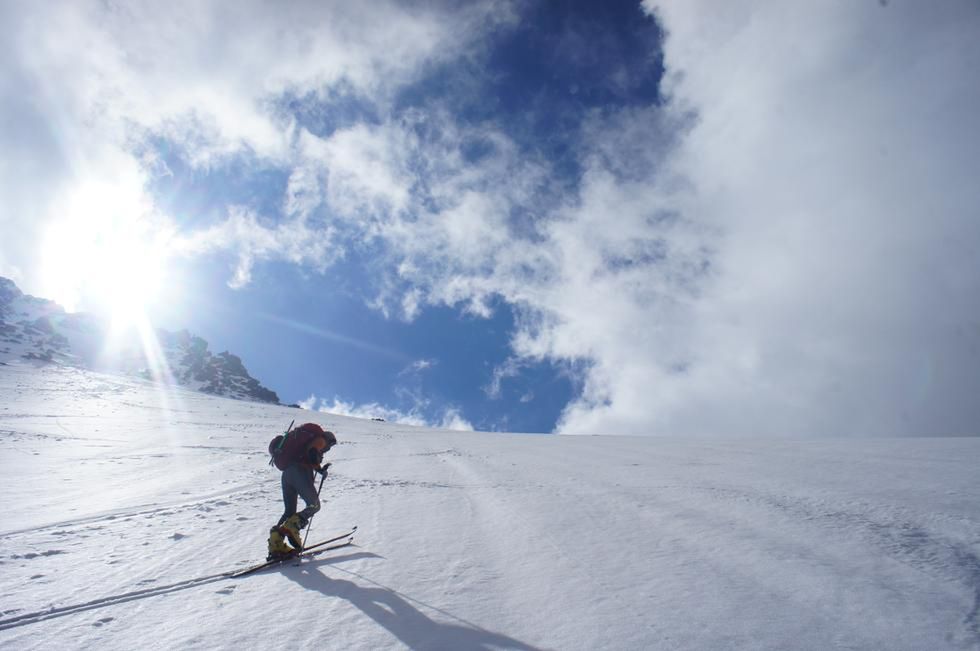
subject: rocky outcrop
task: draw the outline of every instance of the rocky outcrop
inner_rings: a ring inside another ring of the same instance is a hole
[[[239,357],[226,351],[215,355],[209,350],[207,341],[186,331],[172,332],[160,329],[155,333],[168,373],[155,368],[138,338],[128,341],[107,342],[108,328],[94,316],[82,313],[69,313],[53,301],[26,295],[9,279],[0,277],[0,364],[16,359],[39,363],[54,363],[124,373],[158,381],[169,381],[206,393],[240,399],[280,404],[277,394],[252,377]],[[112,355],[106,355],[105,350],[112,348]]]

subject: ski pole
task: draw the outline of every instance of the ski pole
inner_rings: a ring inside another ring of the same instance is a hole
[[[306,532],[304,536],[302,548],[305,549],[306,543],[311,526],[313,517],[315,517],[315,512],[310,518],[308,523]],[[321,476],[321,480],[317,492],[317,498],[318,502],[323,483],[326,477],[326,471]]]

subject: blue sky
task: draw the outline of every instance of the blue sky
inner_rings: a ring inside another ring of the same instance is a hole
[[[476,428],[507,431],[552,432],[563,409],[580,389],[568,364],[545,360],[523,363],[492,392],[495,372],[508,362],[515,315],[506,301],[492,297],[488,316],[470,315],[452,305],[430,306],[411,321],[385,317],[364,303],[374,295],[371,246],[349,241],[344,259],[323,275],[309,276],[288,265],[270,265],[249,285],[218,303],[237,323],[230,333],[223,326],[225,319],[199,319],[192,313],[183,318],[194,329],[245,355],[255,373],[296,403],[312,395],[362,404],[377,403],[403,413],[417,412],[431,422],[447,409],[455,409]],[[612,3],[546,3],[523,7],[520,22],[500,28],[478,51],[432,67],[396,93],[387,115],[369,99],[341,91],[326,98],[284,98],[278,109],[321,138],[358,123],[377,124],[432,105],[448,106],[458,121],[478,128],[485,123],[503,132],[527,155],[548,158],[556,170],[549,183],[574,190],[580,173],[574,153],[581,125],[591,112],[656,102],[660,75],[658,26],[635,2]],[[163,178],[155,194],[173,201],[171,213],[200,215],[229,202],[248,205],[267,215],[276,215],[288,178],[280,171],[247,163],[199,176],[190,171]],[[535,216],[515,205],[506,223],[517,232],[533,231]],[[463,161],[476,161],[487,154],[488,145],[478,137],[462,144]],[[240,316],[265,313],[302,326],[290,329],[282,322]],[[627,82],[616,88],[609,78],[621,70],[628,74]],[[198,272],[202,276],[223,278],[221,267]],[[275,350],[253,343],[281,339]],[[179,158],[167,164],[172,171],[183,166]],[[220,285],[208,293],[222,295]],[[312,334],[316,329],[332,336]]]
[[[366,304],[376,295],[373,245],[352,238],[344,243],[344,258],[322,274],[310,274],[289,264],[266,263],[248,285],[231,292],[226,287],[228,260],[208,260],[189,271],[207,299],[195,309],[160,314],[173,327],[188,327],[218,346],[239,352],[255,375],[277,390],[286,402],[302,402],[311,395],[361,404],[377,403],[400,413],[417,413],[429,421],[451,408],[479,429],[552,432],[564,407],[582,389],[568,361],[535,360],[507,366],[515,315],[507,301],[491,296],[486,315],[474,315],[453,305],[430,306],[412,320],[387,317]],[[521,7],[520,19],[491,33],[479,49],[424,69],[416,80],[397,88],[387,108],[342,83],[325,96],[286,94],[276,100],[276,113],[321,138],[360,124],[377,125],[432,106],[451,111],[454,119],[477,130],[485,125],[506,135],[522,153],[547,159],[554,168],[544,195],[575,190],[581,171],[575,154],[581,127],[592,113],[655,103],[661,75],[659,30],[655,20],[635,2],[604,3],[540,3]],[[246,206],[272,220],[281,218],[282,197],[290,181],[288,170],[244,152],[215,168],[199,169],[188,163],[181,145],[162,137],[144,143],[170,172],[154,180],[150,192],[168,213],[196,224],[220,222],[229,204]],[[536,215],[516,204],[507,217],[507,226],[519,235],[533,234]],[[477,134],[460,145],[463,161],[479,161],[493,146]],[[323,207],[318,218],[330,220],[330,207]],[[500,380],[494,378],[505,366],[513,370]],[[278,341],[274,348],[259,342]]]
[[[980,359],[980,190],[972,171],[980,167],[980,10],[969,0],[772,4],[652,0],[640,2],[297,3],[215,2],[151,3],[56,2],[0,6],[0,274],[73,309],[147,313],[159,326],[194,330],[219,350],[229,349],[285,401],[338,412],[461,428],[578,434],[741,435],[927,435],[976,433]]]

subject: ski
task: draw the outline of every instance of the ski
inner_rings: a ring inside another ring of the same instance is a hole
[[[305,556],[314,556],[319,553],[348,546],[353,543],[353,534],[347,534],[346,539],[341,543],[332,545],[328,544],[344,538],[342,537],[318,543],[316,549],[308,548],[300,553],[291,555],[284,558],[268,561],[233,572],[226,574],[231,578],[236,578],[244,576],[284,563],[300,559]]]
[[[289,557],[285,561],[297,561],[292,564],[297,567],[304,558],[312,558],[324,552],[343,548],[353,544],[353,536],[349,536],[346,540],[324,547],[319,548],[311,551],[304,551],[303,553]]]
[[[235,578],[247,575],[260,570],[286,562],[299,559],[304,556],[313,556],[322,552],[347,546],[352,544],[354,535],[358,528],[355,526],[348,532],[334,537],[305,547],[302,552],[280,559],[268,561],[239,570],[227,573],[228,577]],[[346,539],[343,543],[337,544],[332,544]]]
[[[310,551],[346,538],[351,538],[356,534],[358,527],[354,525],[349,532],[334,537],[317,543],[306,546],[299,555],[307,554]]]

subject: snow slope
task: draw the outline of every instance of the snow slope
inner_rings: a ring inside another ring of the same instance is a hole
[[[654,649],[980,649],[980,439],[744,441],[514,435],[433,431],[238,401],[61,366],[0,365],[0,647],[37,648]],[[356,546],[238,580],[211,576],[263,558],[267,529],[279,515],[278,473],[266,465],[265,443],[293,419],[317,421],[337,432],[342,443],[331,452],[335,470],[324,486],[325,508],[313,521],[311,541],[359,524]]]

